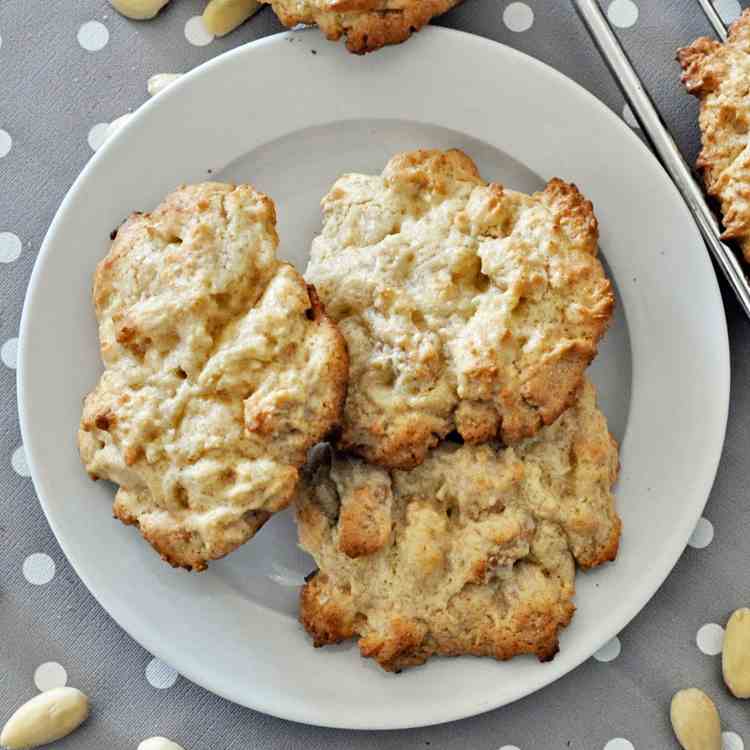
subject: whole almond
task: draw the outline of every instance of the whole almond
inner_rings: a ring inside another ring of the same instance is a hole
[[[31,699],[18,708],[5,725],[0,736],[0,744],[11,750],[25,750],[49,743],[65,737],[78,727],[87,718],[89,711],[89,702],[87,696],[77,689],[70,687],[61,687],[46,691]]]
[[[723,646],[722,663],[723,677],[727,686],[734,696],[740,698],[750,698],[750,608],[739,608],[731,616],[726,627]]]
[[[138,750],[184,750],[181,746],[167,738],[156,736],[157,737],[152,737],[142,741],[138,746]]]
[[[720,720],[717,708],[711,699],[702,691],[696,688],[689,688],[677,692],[672,699],[670,712],[672,726],[676,737],[681,747],[685,750],[721,750],[721,733]]]
[[[110,0],[110,4],[122,15],[128,18],[136,20],[147,20],[155,17],[161,9],[170,0]]]
[[[223,36],[236,28],[260,9],[261,3],[256,0],[210,0],[203,13],[203,21],[206,28],[209,32],[217,36]]]

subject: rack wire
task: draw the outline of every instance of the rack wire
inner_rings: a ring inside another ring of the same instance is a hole
[[[702,9],[712,26],[716,34],[722,41],[726,41],[727,37],[727,29],[720,15],[711,0],[697,0]]]

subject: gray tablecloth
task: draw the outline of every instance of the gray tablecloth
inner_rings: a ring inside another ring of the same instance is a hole
[[[202,0],[175,0],[155,22],[135,24],[120,17],[102,0],[0,0],[0,456],[0,722],[39,689],[67,683],[83,688],[95,700],[95,712],[83,728],[58,746],[62,748],[134,750],[141,739],[157,733],[173,738],[189,750],[267,747],[318,749],[360,747],[495,750],[541,750],[564,748],[620,750],[674,747],[667,714],[672,692],[687,685],[701,686],[715,698],[723,719],[725,750],[750,749],[749,707],[728,697],[720,678],[721,627],[734,607],[750,604],[747,476],[750,415],[749,375],[750,327],[724,289],[732,355],[732,400],[726,444],[713,493],[692,542],[664,586],[636,619],[596,657],[545,690],[507,707],[468,720],[412,731],[358,733],[314,728],[279,720],[231,704],[192,684],[146,652],[110,619],[81,583],[62,554],[43,516],[25,466],[16,408],[15,349],[24,293],[39,246],[60,201],[102,137],[105,123],[139,106],[146,97],[146,78],[157,72],[186,71],[233,46],[282,30],[269,9],[229,36],[199,47],[187,21],[201,12]],[[468,0],[436,22],[495,39],[544,60],[585,86],[622,115],[624,102],[567,0]],[[603,0],[624,42],[688,158],[697,154],[696,104],[680,90],[674,50],[710,29],[695,0]],[[717,0],[723,13],[737,12],[737,0]],[[670,283],[680,284],[678,268]]]

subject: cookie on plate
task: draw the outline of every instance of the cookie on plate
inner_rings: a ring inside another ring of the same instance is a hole
[[[350,379],[339,446],[385,467],[409,468],[419,464],[440,438],[455,430],[470,444],[500,438],[509,444],[525,438],[552,422],[576,400],[586,367],[594,357],[613,310],[614,295],[597,256],[597,222],[591,205],[574,186],[553,178],[542,191],[530,196],[482,180],[471,158],[456,150],[408,152],[391,158],[381,177],[350,173],[339,178],[323,200],[323,231],[313,242],[306,278],[315,284],[330,316],[337,321],[349,345]]]
[[[345,35],[347,50],[361,55],[376,50],[384,46],[402,42],[425,25],[434,17],[446,12],[460,2],[460,0],[261,0],[272,5],[273,10],[284,25],[291,28],[298,24],[317,25],[329,40],[336,41]]]
[[[96,388],[86,397],[78,436],[82,461],[91,476],[118,483],[113,514],[127,524],[134,524],[168,563],[198,571],[252,537],[268,518],[291,501],[308,448],[322,438],[339,419],[347,380],[347,348],[334,323],[326,316],[313,288],[288,264],[276,259],[275,209],[271,200],[248,185],[208,183],[181,187],[149,214],[135,213],[116,231],[110,251],[96,269],[93,293],[104,371]]]
[[[390,671],[422,663],[432,655],[475,655],[506,659],[529,652],[546,661],[558,651],[558,632],[569,623],[574,613],[575,563],[586,569],[616,558],[621,526],[611,489],[618,471],[618,450],[596,405],[594,386],[585,384],[578,404],[535,436],[505,449],[489,444],[478,446],[441,443],[418,468],[408,471],[382,469],[342,455],[321,461],[298,491],[297,510],[300,543],[314,558],[319,568],[301,590],[301,621],[318,647],[358,636],[360,651]]]
[[[746,260],[750,263],[750,153],[748,146],[750,139],[750,10],[746,10],[732,26],[726,43],[703,37],[678,52],[678,59],[683,70],[682,80],[688,91],[700,99],[699,123],[702,139],[702,147],[697,166],[702,172],[707,192],[719,201],[723,217],[724,239],[737,241]]]

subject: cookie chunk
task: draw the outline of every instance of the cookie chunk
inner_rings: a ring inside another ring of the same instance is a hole
[[[329,314],[337,321],[348,343],[352,366],[339,447],[386,467],[409,468],[423,461],[427,450],[454,429],[470,444],[499,438],[510,444],[532,435],[575,402],[587,366],[594,357],[613,310],[614,295],[597,256],[597,224],[591,205],[574,186],[553,178],[542,192],[528,196],[482,180],[472,160],[460,151],[418,151],[392,157],[381,176],[350,174],[341,177],[323,200],[323,233],[314,240],[306,276],[317,288]]]
[[[252,537],[268,518],[291,501],[308,448],[320,440],[339,419],[347,380],[347,348],[334,323],[326,316],[313,288],[289,265],[276,259],[275,209],[271,200],[248,186],[207,183],[179,188],[151,213],[132,215],[117,231],[110,250],[95,272],[93,296],[105,371],[93,392],[86,397],[78,436],[81,458],[90,476],[118,483],[113,514],[127,524],[134,524],[168,563],[199,571]]]
[[[702,148],[697,165],[702,172],[707,193],[719,201],[723,218],[724,231],[722,239],[737,241],[746,260],[750,262],[750,136],[750,10],[746,10],[730,29],[728,41],[724,44],[704,36],[678,52],[678,60],[683,69],[682,80],[688,91],[700,99],[699,123],[702,139]]]
[[[274,11],[282,23],[290,28],[298,24],[317,25],[329,40],[336,41],[345,35],[347,50],[361,55],[387,45],[403,42],[429,22],[431,18],[444,13],[458,4],[461,0],[261,0],[271,4]]]
[[[301,591],[301,621],[317,647],[358,636],[361,655],[374,658],[388,672],[423,663],[432,655],[473,655],[507,659],[527,652],[547,661],[558,651],[558,632],[570,622],[574,612],[575,564],[587,569],[616,558],[621,526],[611,489],[618,471],[618,449],[596,404],[594,387],[586,383],[578,404],[536,435],[512,447],[458,445],[444,442],[418,467],[410,471],[388,470],[340,455],[311,469],[310,477],[298,490],[297,510],[300,544],[313,556],[319,568]]]

